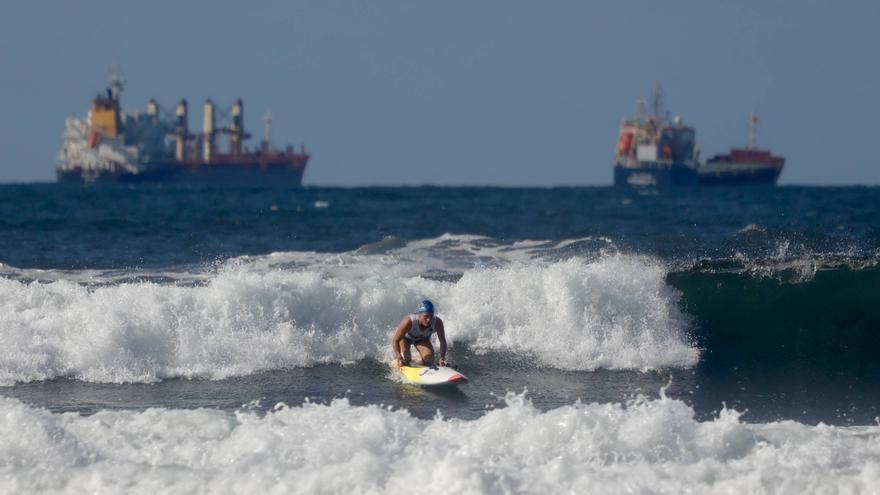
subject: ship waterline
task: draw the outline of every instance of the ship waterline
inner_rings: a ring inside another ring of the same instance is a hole
[[[183,163],[172,161],[152,164],[144,169],[133,172],[123,168],[108,168],[97,172],[81,167],[59,168],[56,172],[57,182],[94,183],[136,183],[143,182],[163,183],[161,182],[272,187],[300,187],[309,156],[305,154],[291,152],[271,161],[238,161],[231,163]]]
[[[762,163],[750,162],[717,162],[704,164],[698,172],[699,184],[706,185],[744,185],[748,184],[761,185],[775,185],[782,170],[782,167]]]
[[[659,187],[679,185],[697,185],[699,176],[694,168],[678,165],[654,166],[650,164],[645,164],[640,166],[617,166],[614,170],[615,175],[614,180],[616,186],[637,187]]]

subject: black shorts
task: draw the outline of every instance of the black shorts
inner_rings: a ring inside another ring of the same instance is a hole
[[[423,339],[418,340],[414,341],[409,335],[404,335],[404,339],[408,344],[413,345],[422,344],[426,344],[430,347],[432,347],[431,342],[431,337],[429,336]]]

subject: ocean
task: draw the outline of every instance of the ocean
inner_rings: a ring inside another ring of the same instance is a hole
[[[880,483],[880,187],[778,187],[673,189],[428,187],[260,189],[138,185],[90,187],[41,184],[0,187],[0,492],[318,493],[418,491],[458,493],[879,493]],[[390,370],[392,329],[426,297],[433,300],[450,341],[449,357],[472,382],[457,388],[432,391],[401,383]]]

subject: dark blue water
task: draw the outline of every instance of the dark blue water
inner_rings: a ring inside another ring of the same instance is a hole
[[[218,258],[283,251],[349,251],[392,235],[405,240],[434,238],[445,233],[477,234],[501,240],[558,240],[607,235],[623,250],[659,256],[669,261],[689,263],[702,260],[710,264],[731,262],[739,253],[756,261],[816,255],[871,260],[880,247],[879,190],[875,188],[717,188],[643,192],[598,188],[511,189],[503,188],[390,188],[220,189],[159,186],[86,187],[54,185],[0,186],[0,223],[2,262],[19,267],[60,268],[134,268],[210,262]],[[330,203],[329,209],[314,206],[321,201]]]
[[[416,277],[455,291],[476,272],[517,265],[503,253],[519,253],[521,244],[536,245],[526,254],[540,267],[574,259],[592,263],[618,255],[664,269],[662,281],[682,323],[672,329],[700,353],[696,363],[666,366],[599,366],[555,365],[552,360],[527,350],[488,350],[476,336],[457,343],[455,358],[473,382],[457,391],[428,392],[390,381],[386,366],[371,352],[348,359],[331,354],[264,366],[216,377],[204,371],[176,375],[159,357],[162,328],[177,325],[161,319],[139,340],[132,338],[132,312],[117,327],[97,314],[69,320],[69,325],[93,324],[126,334],[117,347],[122,356],[146,354],[144,380],[130,378],[133,364],[120,365],[120,374],[98,375],[87,370],[115,367],[121,358],[64,353],[65,343],[53,343],[52,359],[29,368],[13,357],[0,359],[0,377],[9,377],[0,393],[57,410],[95,411],[108,408],[142,408],[154,406],[235,408],[257,398],[266,404],[348,396],[355,403],[381,403],[407,407],[417,415],[430,416],[438,409],[448,416],[476,417],[506,391],[527,389],[538,407],[549,408],[575,401],[624,401],[639,394],[652,396],[669,383],[668,393],[692,404],[698,415],[710,416],[724,404],[746,411],[747,420],[791,419],[839,424],[871,424],[880,413],[880,188],[716,188],[642,192],[600,188],[511,189],[505,188],[363,188],[247,189],[152,186],[100,187],[30,185],[0,187],[0,260],[8,314],[0,331],[14,347],[43,321],[65,317],[26,303],[36,285],[57,288],[69,283],[86,291],[60,306],[72,309],[93,290],[103,311],[137,303],[121,293],[102,293],[100,287],[141,287],[166,297],[178,288],[219,285],[217,278],[230,263],[293,256],[275,268],[291,272],[311,270],[347,280],[336,295],[301,297],[299,310],[310,315],[338,311],[339,291],[360,284],[362,267],[371,271],[423,263]],[[351,257],[370,258],[343,275],[327,270],[337,253],[342,266]],[[248,326],[233,314],[230,333],[269,331]],[[348,308],[341,319],[362,322],[368,318]],[[471,256],[472,251],[484,248],[501,255]],[[396,274],[391,285],[410,281],[412,276]],[[614,301],[615,316],[631,307]],[[150,307],[167,313],[169,305],[159,302]],[[371,290],[383,292],[382,277]],[[551,302],[540,311],[557,312]],[[498,285],[499,297],[510,288]],[[569,343],[559,341],[561,355]]]

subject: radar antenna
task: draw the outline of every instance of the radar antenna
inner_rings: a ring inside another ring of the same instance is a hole
[[[654,116],[659,117],[661,116],[662,104],[662,89],[660,85],[659,81],[655,81],[653,86],[652,93],[651,102],[653,114]]]
[[[111,67],[108,83],[108,87],[110,91],[111,98],[118,101],[121,93],[125,85],[125,79],[118,64],[113,64]]]
[[[646,100],[643,98],[638,98],[636,101],[638,112],[638,116],[640,120],[644,119],[645,116],[647,111],[646,108]]]

